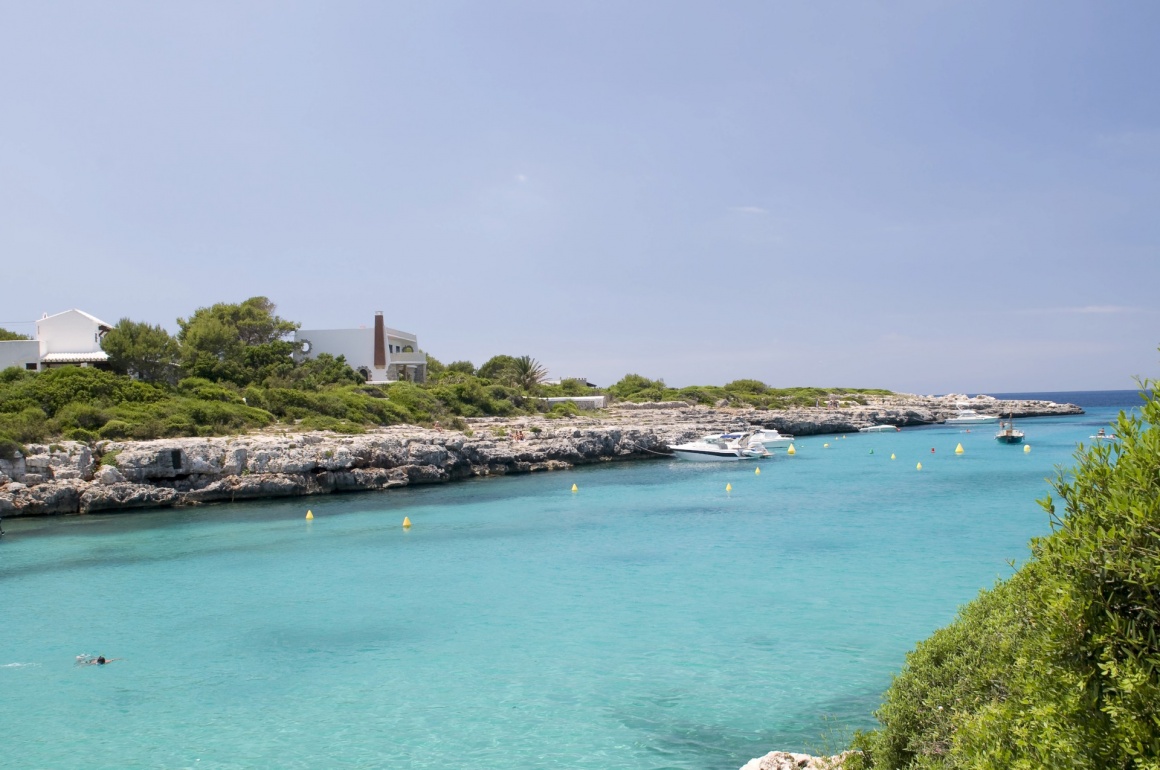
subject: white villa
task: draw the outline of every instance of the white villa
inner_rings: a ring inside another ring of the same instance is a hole
[[[81,310],[71,309],[51,316],[46,314],[36,322],[35,340],[0,341],[0,370],[11,367],[16,367],[31,371],[38,371],[60,366],[90,366],[108,361],[108,355],[101,349],[101,338],[112,329],[111,325]]]
[[[295,357],[300,361],[323,353],[344,357],[347,363],[370,383],[377,384],[401,381],[425,382],[427,371],[426,354],[419,349],[416,335],[384,326],[382,311],[375,313],[373,328],[362,327],[355,329],[309,330],[300,329],[295,334]]]

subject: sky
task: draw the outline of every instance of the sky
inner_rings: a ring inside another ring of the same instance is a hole
[[[76,306],[110,322],[125,317],[177,329],[176,319],[204,306],[264,295],[304,328],[357,328],[382,309],[388,326],[416,333],[423,349],[444,362],[530,354],[557,376],[583,376],[605,386],[631,371],[678,386],[755,378],[774,386],[880,387],[923,393],[1133,388],[1135,376],[1160,377],[1160,4],[1146,0],[1116,2],[674,2],[117,2],[0,2],[0,326],[28,333],[39,316]]]

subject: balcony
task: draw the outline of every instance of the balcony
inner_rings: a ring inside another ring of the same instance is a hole
[[[427,361],[426,353],[422,351],[408,353],[388,353],[388,362],[393,365],[398,364],[415,365],[420,364],[425,365]]]

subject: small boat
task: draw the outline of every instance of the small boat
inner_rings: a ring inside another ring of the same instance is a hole
[[[1009,419],[1007,422],[999,421],[1000,429],[996,434],[995,438],[1002,443],[1013,444],[1021,443],[1025,437],[1024,433],[1014,428],[1013,421]]]
[[[885,424],[877,424],[866,427],[859,428],[860,433],[895,432],[901,430],[897,426]]]
[[[1097,433],[1097,434],[1089,436],[1090,439],[1096,441],[1118,441],[1119,439],[1117,435],[1107,433],[1104,428],[1100,428]]]
[[[673,455],[681,459],[693,461],[732,461],[756,459],[769,455],[763,444],[750,433],[724,434],[706,436],[692,442],[670,446]]]
[[[773,428],[757,428],[752,431],[753,438],[761,442],[765,449],[771,449],[791,446],[795,439],[794,435],[782,434],[777,430]]]
[[[988,415],[980,414],[969,408],[959,408],[955,416],[947,418],[944,423],[947,425],[971,425],[998,422],[1001,418],[997,415]]]

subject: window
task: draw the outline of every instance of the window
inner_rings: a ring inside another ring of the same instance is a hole
[[[25,366],[26,370],[32,371],[36,371],[38,369],[38,365],[35,363],[26,363]]]

